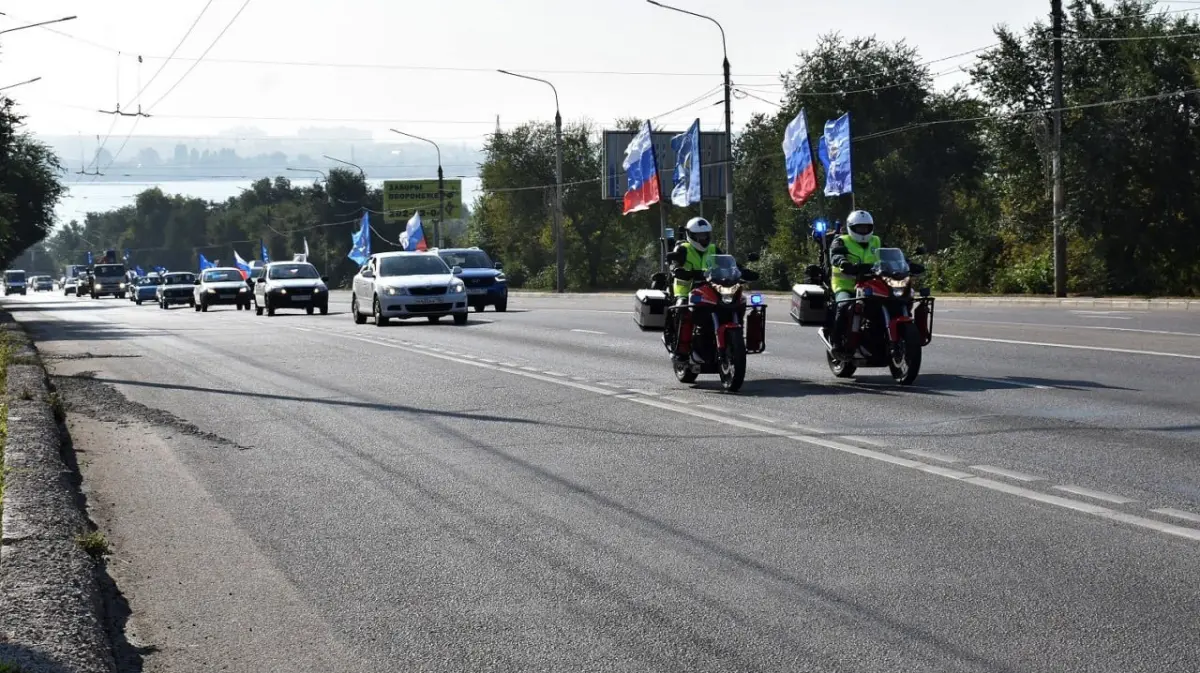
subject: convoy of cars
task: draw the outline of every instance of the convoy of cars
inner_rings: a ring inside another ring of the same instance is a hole
[[[302,310],[309,314],[328,314],[330,303],[328,280],[300,254],[292,262],[252,262],[248,273],[233,267],[208,268],[198,273],[177,271],[139,275],[121,264],[69,265],[57,283],[65,295],[126,298],[138,305],[151,300],[164,310],[184,304],[201,313],[222,305],[273,316],[280,310]],[[458,325],[467,324],[469,310],[482,311],[490,305],[500,312],[507,311],[508,290],[503,268],[479,248],[455,248],[414,252],[390,252],[373,254],[354,276],[351,289],[351,314],[358,325],[371,320],[380,327],[395,319],[424,318],[433,324],[448,316]],[[4,273],[4,294],[26,293],[26,272],[10,269]],[[37,290],[54,290],[54,281],[48,276],[35,276],[27,282]]]

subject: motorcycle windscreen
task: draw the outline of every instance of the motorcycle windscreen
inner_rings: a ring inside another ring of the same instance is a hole
[[[901,277],[909,275],[910,271],[908,263],[901,249],[895,248],[881,248],[877,250],[878,260],[875,265],[875,270],[879,275]]]
[[[711,283],[719,285],[731,285],[741,281],[741,272],[738,267],[735,258],[731,255],[714,255],[712,265],[705,271],[706,277]]]

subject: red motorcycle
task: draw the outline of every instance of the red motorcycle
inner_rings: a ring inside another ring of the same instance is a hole
[[[832,373],[839,378],[850,378],[859,367],[888,367],[895,381],[903,385],[911,385],[916,379],[921,368],[922,349],[932,341],[934,299],[926,288],[916,289],[916,276],[925,271],[922,265],[908,262],[900,249],[882,247],[878,251],[879,261],[872,265],[863,265],[856,273],[856,297],[842,301],[852,305],[848,317],[850,324],[844,327],[845,343],[840,353],[835,353],[830,334],[836,311],[827,311],[826,326],[819,329],[819,335],[826,347],[827,360]]]
[[[757,280],[757,274],[750,270],[741,271],[732,255],[717,255],[711,268],[704,271],[702,278],[691,278],[693,272],[677,271],[675,277],[694,282],[686,305],[680,304],[667,307],[662,341],[672,359],[675,376],[682,383],[694,383],[700,374],[719,374],[724,391],[735,392],[743,385],[746,369],[746,355],[765,351],[765,301],[760,293],[749,293],[745,281]],[[687,359],[674,357],[678,353],[687,354]]]

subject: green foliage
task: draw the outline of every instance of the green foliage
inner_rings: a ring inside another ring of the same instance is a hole
[[[54,223],[54,208],[64,192],[58,176],[61,169],[56,156],[44,145],[34,140],[21,130],[23,117],[15,112],[15,101],[0,94],[0,265],[6,266],[27,248],[45,238]]]

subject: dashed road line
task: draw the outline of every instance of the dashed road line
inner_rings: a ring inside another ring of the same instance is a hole
[[[1113,503],[1116,504],[1128,504],[1136,501],[1136,500],[1092,489],[1070,485],[1055,485],[1051,488],[1058,490],[1077,495]]]
[[[743,413],[741,417],[751,420],[768,423],[774,424],[778,422],[776,420],[752,414],[747,413]]]
[[[606,333],[602,331],[589,330],[585,329],[573,329],[569,330],[572,332],[598,335],[606,335]]]
[[[959,463],[963,461],[956,457],[944,454],[928,451],[912,449],[906,449],[901,451],[910,454],[919,457],[946,463]]]
[[[1172,508],[1162,508],[1158,509],[1151,509],[1152,512],[1185,520],[1196,523],[1200,523],[1200,514]]]
[[[1025,473],[989,465],[971,465],[971,469],[988,473],[994,475],[1025,482],[1043,481],[1043,478]]]

